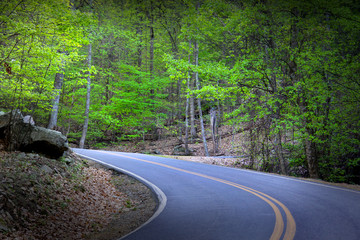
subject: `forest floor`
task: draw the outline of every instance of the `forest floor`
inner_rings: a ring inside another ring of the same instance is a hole
[[[119,151],[124,152],[135,152],[140,153],[151,154],[174,155],[181,154],[181,151],[177,153],[175,148],[180,147],[184,147],[184,140],[177,137],[162,135],[155,140],[141,140],[125,141],[121,142],[115,146],[111,146],[102,148],[102,149],[107,150]],[[244,152],[246,148],[246,143],[242,139],[246,138],[246,133],[240,133],[230,134],[232,131],[231,127],[227,126],[222,126],[219,130],[219,136],[221,136],[220,145],[221,146],[215,154],[213,148],[213,143],[211,139],[211,132],[206,131],[206,135],[209,154],[212,156],[232,156],[240,152]],[[198,136],[193,139],[192,143],[189,142],[188,146],[192,156],[205,156],[205,153],[200,133],[198,133]]]

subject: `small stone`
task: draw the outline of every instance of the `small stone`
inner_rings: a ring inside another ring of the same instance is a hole
[[[24,117],[23,120],[24,123],[27,123],[33,126],[35,125],[35,122],[32,116],[28,115]]]

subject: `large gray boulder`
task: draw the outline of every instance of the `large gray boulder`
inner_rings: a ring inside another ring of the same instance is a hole
[[[62,156],[64,152],[69,149],[67,138],[58,131],[48,129],[41,127],[34,126],[28,137],[26,137],[26,141],[19,149],[27,152],[34,152],[41,153],[53,158],[57,158]]]
[[[52,158],[58,158],[62,156],[69,148],[68,143],[66,137],[59,132],[54,130],[47,129],[42,127],[35,126],[32,117],[24,118],[20,111],[16,110],[11,112],[5,113],[0,112],[0,138],[3,138],[7,143],[9,150],[19,150],[27,152],[33,152],[40,153]]]

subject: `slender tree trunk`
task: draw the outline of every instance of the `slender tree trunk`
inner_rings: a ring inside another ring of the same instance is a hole
[[[308,165],[309,172],[310,178],[318,179],[319,178],[318,171],[318,164],[316,154],[316,143],[315,143],[308,138],[306,139],[305,140],[305,146],[306,158]],[[311,129],[307,128],[308,135],[310,136],[314,133],[313,132]]]
[[[280,163],[281,173],[285,175],[287,175],[286,167],[285,162],[285,160],[283,155],[282,140],[282,136],[280,128],[278,131],[277,138],[277,145],[276,150]]]
[[[190,142],[193,143],[194,141],[198,136],[197,137],[197,132],[195,126],[195,99],[193,95],[194,94],[191,94],[189,99],[190,115],[190,138],[191,138]],[[193,75],[190,75],[189,82],[189,89],[190,91],[195,89],[195,82],[193,78],[191,76]],[[190,52],[192,47],[191,40],[189,40],[189,41],[189,50]],[[191,56],[189,53],[189,64],[191,61]]]
[[[140,39],[140,42],[137,48],[137,65],[139,69],[140,70],[141,70],[142,62],[142,39]],[[142,36],[142,30],[140,26],[139,26],[136,31],[137,35]],[[142,22],[142,18],[140,16],[140,22]]]
[[[84,124],[83,126],[82,137],[81,137],[79,146],[80,148],[84,148],[85,141],[87,133],[89,120],[90,101],[91,85],[91,71],[90,73],[91,66],[92,50],[92,46],[90,42],[88,49],[88,66],[89,70],[87,78],[87,93],[86,97],[85,116]]]
[[[189,155],[188,141],[189,137],[188,115],[189,109],[189,98],[190,97],[186,96],[186,100],[185,117],[185,137],[184,141],[185,145],[185,154],[188,155]],[[191,75],[190,71],[188,72],[187,85],[187,90],[189,90],[190,85]],[[190,53],[188,59],[189,64],[191,64],[191,58]],[[189,42],[190,47],[191,46],[191,42]],[[187,94],[188,96],[188,93]]]
[[[190,107],[190,136],[192,144],[194,140],[194,139],[198,137],[197,134],[195,126],[195,100],[193,95],[191,94],[189,101]],[[194,88],[194,80],[193,82],[190,78],[191,85],[190,83],[190,90],[193,90]]]
[[[153,10],[152,1],[150,1],[151,6],[150,7],[150,12],[148,17],[150,18],[150,41],[149,58],[149,70],[151,77],[152,78],[153,78],[154,62],[154,42],[155,38],[154,31],[154,26]],[[150,91],[152,96],[154,94],[154,90],[152,88]]]
[[[263,159],[262,170],[265,171],[269,171],[270,156],[269,145],[269,128],[264,128],[264,135],[262,143],[262,151]]]
[[[87,86],[86,104],[85,109],[85,118],[83,127],[82,136],[80,140],[79,146],[80,148],[84,148],[85,141],[87,133],[89,120],[90,103],[91,83],[91,72],[90,72],[92,60],[92,45],[90,42],[88,49],[88,67]],[[90,0],[90,7],[92,7],[92,0]],[[92,9],[91,12],[92,14]]]
[[[199,115],[201,128],[202,135],[204,148],[205,154],[205,156],[209,156],[208,148],[206,138],[205,132],[203,119],[202,112],[201,103],[201,99],[199,98],[197,98],[198,107],[199,111]],[[194,43],[194,48],[195,66],[198,66],[198,52],[199,54],[198,44],[196,40]],[[195,72],[195,81],[197,90],[200,90],[200,84],[198,74],[198,72]]]
[[[154,44],[155,39],[154,28],[153,6],[153,3],[154,2],[150,1],[150,11],[148,16],[150,20],[150,40],[149,59],[149,68],[151,83],[150,95],[150,99],[154,100],[155,96],[154,83]],[[157,127],[155,126],[152,132],[154,133],[152,135],[154,139],[155,139],[157,135]],[[156,122],[156,117],[154,117],[153,121]],[[153,109],[155,111],[154,107],[154,103],[152,103]]]
[[[190,102],[189,93],[187,93],[186,100],[185,118],[185,141],[184,139],[185,147],[185,154],[188,155],[189,155],[190,152],[188,147],[189,135],[189,125],[188,121],[189,115],[189,104]],[[191,73],[192,72],[188,71],[187,84],[187,91],[191,90],[190,89]],[[188,60],[189,66],[191,63],[191,55],[189,51]],[[189,46],[191,50],[192,43],[191,45],[191,41],[189,41]]]
[[[61,93],[64,77],[64,69],[61,69],[61,72],[55,74],[54,88],[56,92],[56,95],[53,102],[52,109],[49,121],[48,127],[49,129],[53,129],[56,127],[57,123],[57,118],[58,114],[59,104]]]
[[[151,74],[153,73],[154,65],[154,40],[155,38],[154,33],[153,20],[151,21],[150,32],[150,46],[149,59],[150,57],[149,62],[150,60],[149,66],[149,70]]]
[[[220,99],[219,101],[218,99],[217,106],[218,111],[216,112],[217,116],[217,118],[215,132],[216,148],[216,152],[219,152],[219,149],[221,145],[221,140],[222,140],[220,131],[222,124],[223,114],[223,110],[224,106],[220,103]],[[218,80],[218,85],[220,84]]]
[[[316,143],[311,140],[310,138],[314,135],[314,131],[309,126],[311,120],[305,118],[303,122],[303,126],[306,131],[307,136],[304,140],[305,150],[305,154],[309,172],[310,178],[319,178],[318,169],[318,163],[316,151]],[[309,111],[307,109],[306,98],[303,96],[300,102],[300,107],[302,115],[307,115],[305,114]]]
[[[188,119],[189,105],[189,98],[187,98],[186,101],[185,118],[185,137],[184,141],[185,147],[185,155],[189,155],[190,151],[189,150],[188,144],[189,134]]]
[[[176,101],[177,103],[176,109],[177,111],[175,112],[176,116],[176,119],[178,119],[177,124],[178,131],[177,131],[179,142],[182,143],[183,141],[183,131],[182,133],[183,127],[183,122],[181,121],[182,115],[182,108],[183,104],[181,94],[181,82],[179,79],[177,82],[177,97],[178,97]]]
[[[253,128],[253,126],[251,126],[250,130],[249,128],[250,145],[250,159],[249,168],[252,169],[253,169],[255,161],[256,154],[255,153],[255,148],[256,146],[255,142],[255,138]]]
[[[213,107],[210,111],[210,122],[212,134],[213,146],[213,153],[216,154],[217,152],[217,138],[216,132],[217,126],[217,114],[215,109]]]

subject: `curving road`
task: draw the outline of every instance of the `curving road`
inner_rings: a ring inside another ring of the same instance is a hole
[[[80,149],[73,149],[77,154],[132,174],[144,181],[156,192],[160,201],[158,209],[154,216],[143,226],[121,239],[128,240],[201,240],[273,239],[336,240],[342,239],[349,240],[360,240],[360,192],[337,187],[252,171],[229,168],[139,154],[88,150]]]

